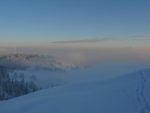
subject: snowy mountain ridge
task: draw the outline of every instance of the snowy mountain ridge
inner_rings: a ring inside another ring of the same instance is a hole
[[[107,80],[101,81],[102,80],[89,81],[85,81],[78,83],[67,84],[63,86],[56,87],[51,89],[48,89],[33,93],[28,95],[13,99],[8,101],[0,102],[0,112],[5,113],[13,113],[11,112],[18,113],[51,113],[49,112],[56,113],[150,113],[150,92],[149,88],[150,84],[150,69],[146,69],[144,70],[143,70],[132,73],[122,76]]]

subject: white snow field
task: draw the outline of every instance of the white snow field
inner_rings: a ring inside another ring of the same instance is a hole
[[[134,72],[121,76],[117,76],[113,78],[109,79],[102,80],[97,78],[93,79],[94,73],[91,77],[91,82],[89,79],[90,77],[88,76],[88,80],[78,81],[70,83],[60,86],[43,90],[34,93],[10,100],[0,102],[0,113],[150,113],[150,69],[145,69],[145,70]]]

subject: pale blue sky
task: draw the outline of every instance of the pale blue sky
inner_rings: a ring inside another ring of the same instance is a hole
[[[148,0],[88,0],[0,0],[0,45],[6,45],[11,43],[16,45],[19,43],[25,44],[30,43],[45,43],[53,41],[69,40],[84,39],[96,38],[111,37],[124,38],[132,36],[150,36],[150,1]]]

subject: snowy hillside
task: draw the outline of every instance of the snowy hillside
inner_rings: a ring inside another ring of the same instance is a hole
[[[45,80],[47,86],[44,86],[46,87],[40,85],[42,80],[41,78],[40,83],[36,81],[37,76],[34,72],[40,73],[40,71],[41,69],[43,73],[41,73],[42,77],[46,72],[62,71],[61,64],[57,63],[54,57],[44,55],[28,54],[23,54],[17,53],[19,54],[13,54],[1,55],[0,58],[0,101],[3,100],[9,99],[23,95],[36,91],[42,88],[49,87],[53,87],[63,83],[61,81],[53,79],[50,79],[46,82]],[[43,79],[44,77],[46,81],[46,79],[44,76]],[[58,77],[53,77],[56,78]]]
[[[150,84],[150,69],[146,69],[144,70],[132,73],[122,76],[114,78],[107,80],[101,80],[96,79],[91,81],[87,80],[72,83],[57,87],[44,90],[37,92],[24,96],[10,100],[6,101],[0,102],[0,113],[51,113],[49,112],[56,113],[150,113],[150,92],[149,88]]]

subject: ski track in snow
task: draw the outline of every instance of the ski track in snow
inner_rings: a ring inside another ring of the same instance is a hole
[[[139,80],[140,82],[138,86],[136,91],[137,99],[138,102],[141,108],[140,109],[140,113],[150,113],[150,107],[149,102],[148,102],[146,97],[144,93],[145,89],[146,79],[144,76],[144,72],[143,74],[142,72],[139,79],[141,80]]]

